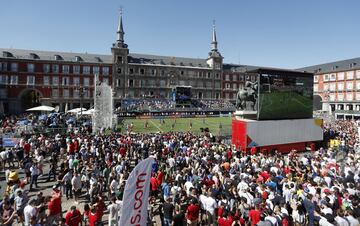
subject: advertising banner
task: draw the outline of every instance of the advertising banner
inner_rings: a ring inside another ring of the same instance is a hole
[[[152,165],[154,162],[154,158],[147,158],[139,163],[133,170],[130,175],[126,182],[123,201],[123,205],[120,219],[119,226],[147,226],[147,218],[148,198],[150,190],[150,181],[152,169]]]

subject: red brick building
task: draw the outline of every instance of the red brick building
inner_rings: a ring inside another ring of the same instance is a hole
[[[112,85],[112,59],[110,55],[51,52],[47,51],[37,51],[13,49],[0,49],[0,102],[5,113],[19,113],[31,107],[41,104],[52,106],[59,106],[60,110],[75,108],[83,104],[84,107],[88,108],[92,105],[92,101],[94,82],[94,75],[98,74],[101,81]]]

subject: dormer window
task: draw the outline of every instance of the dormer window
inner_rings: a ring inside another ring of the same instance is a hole
[[[3,57],[8,57],[6,58],[10,57],[14,57],[12,53],[5,51],[3,51]]]
[[[99,57],[95,57],[96,61],[99,62],[103,62],[101,58]]]
[[[84,60],[79,56],[75,56],[75,61],[78,62],[82,62]]]
[[[54,59],[57,61],[63,60],[62,56],[58,55],[54,55]]]
[[[40,59],[40,58],[37,54],[33,53],[30,53],[29,55],[31,59]]]

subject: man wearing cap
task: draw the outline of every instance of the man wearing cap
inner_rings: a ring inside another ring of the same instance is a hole
[[[79,226],[77,225],[81,224],[81,215],[80,211],[76,209],[76,206],[71,206],[70,210],[66,213],[65,217],[66,223],[67,226]]]

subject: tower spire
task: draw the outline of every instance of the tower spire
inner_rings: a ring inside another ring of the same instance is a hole
[[[217,44],[216,31],[215,20],[213,20],[213,30],[212,35],[211,50],[213,51],[217,51]]]
[[[122,7],[120,7],[120,14],[118,27],[117,32],[116,46],[121,47],[125,46],[124,45],[124,35],[125,33],[123,27],[122,18],[123,10],[122,12]]]

